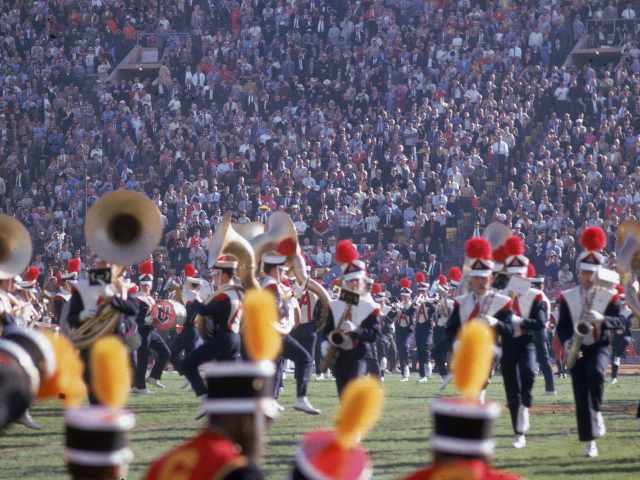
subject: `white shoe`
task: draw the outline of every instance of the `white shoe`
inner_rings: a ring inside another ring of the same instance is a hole
[[[416,382],[419,383],[426,383],[428,380],[428,378],[426,377],[422,377]]]
[[[385,377],[383,376],[381,376],[380,379],[381,382],[384,382],[385,381]]]
[[[275,400],[274,399],[274,403],[277,410],[279,412],[285,411],[285,407],[284,407],[281,405]]]
[[[526,446],[526,442],[525,435],[523,434],[517,434],[511,446],[512,448],[516,449],[520,449],[525,447]]]
[[[43,428],[40,425],[35,423],[30,415],[28,410],[25,410],[25,411],[19,418],[15,420],[15,424],[16,423],[20,424],[28,428],[36,430],[40,430]]]
[[[193,388],[189,388],[189,389],[183,391],[186,393],[190,393],[194,392]]]
[[[520,405],[518,410],[516,424],[516,431],[523,433],[526,433],[530,427],[529,414],[528,408],[523,405]]]
[[[540,393],[539,396],[555,396],[557,395],[556,391],[547,391]]]
[[[586,451],[584,455],[586,457],[596,457],[598,456],[598,452],[597,447],[595,441],[588,441]]]
[[[190,382],[185,376],[185,378],[182,385],[179,387],[181,390],[186,388],[190,383]]]
[[[194,420],[199,420],[204,417],[207,413],[205,406],[205,400],[207,395],[205,394],[200,397],[201,400],[201,404],[197,413],[194,418]]]
[[[325,379],[325,377],[323,373],[320,373],[322,374],[317,375],[315,379],[316,380],[320,381]]]
[[[448,375],[444,377],[441,384],[438,389],[439,390],[443,390],[453,379],[453,375],[449,374]]]
[[[148,377],[146,381],[146,383],[147,383],[161,389],[163,389],[166,387],[160,383],[159,380],[152,377]]]
[[[134,387],[130,390],[130,393],[139,394],[154,394],[156,393],[145,388],[143,389],[141,389]]]
[[[283,387],[280,387],[279,389],[279,393],[282,394],[284,391]]]
[[[478,397],[478,402],[482,404],[486,403],[485,402],[486,390],[483,389],[480,393]]]
[[[612,378],[609,383],[612,385],[615,385],[617,382],[617,378]]]
[[[384,357],[380,362],[380,369],[382,370],[386,370],[388,365],[388,361],[386,357]]]
[[[309,402],[306,396],[302,396],[297,398],[293,406],[294,410],[301,411],[308,414],[313,415],[317,415],[321,413],[321,410],[314,408]]]
[[[404,377],[408,378],[410,375],[410,368],[409,366],[405,366],[403,370],[403,377]]]
[[[286,372],[283,372],[282,375],[282,379],[285,380],[286,378]]]
[[[598,411],[590,410],[593,436],[597,438],[600,438],[605,435],[606,429],[602,414],[602,413]]]
[[[402,373],[399,368],[395,368],[390,372],[393,373]]]
[[[173,374],[177,375],[179,373],[175,370],[167,370],[162,373],[164,374],[173,375]]]
[[[433,368],[431,363],[429,362],[426,367],[426,376],[429,377],[431,376],[433,372]]]

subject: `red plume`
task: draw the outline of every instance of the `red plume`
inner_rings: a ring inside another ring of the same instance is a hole
[[[467,241],[465,245],[465,253],[468,258],[476,259],[479,258],[486,260],[492,260],[492,251],[491,246],[489,242],[486,238],[482,237],[473,237]]]
[[[506,241],[504,246],[505,252],[507,257],[512,256],[522,255],[524,252],[524,246],[521,238],[515,235],[511,235]]]
[[[426,281],[425,276],[420,272],[416,274],[415,279],[414,279],[416,283],[425,283]]]
[[[152,275],[153,273],[153,266],[152,262],[148,261],[144,262],[142,262],[139,267],[139,274],[142,275]]]
[[[290,238],[287,238],[279,243],[277,250],[280,254],[288,256],[296,253],[297,245],[295,241]]]
[[[61,275],[59,272],[56,277],[56,285],[60,287],[62,286],[62,280]]]
[[[358,259],[359,255],[357,250],[351,241],[347,240],[343,240],[338,243],[336,247],[335,258],[338,263],[350,263]]]
[[[190,277],[194,277],[196,274],[195,268],[190,264],[187,264],[184,268],[185,276]]]
[[[382,291],[381,287],[378,283],[374,283],[371,289],[371,292],[369,292],[373,295],[380,294]]]
[[[67,271],[70,273],[79,273],[81,263],[79,258],[74,258],[70,260],[69,261],[67,265]]]
[[[445,276],[444,275],[440,275],[438,276],[438,280],[440,284],[441,285],[447,285],[447,280]]]
[[[34,282],[38,278],[40,274],[40,270],[36,267],[32,266],[33,267],[29,267],[29,268],[26,275],[26,281],[29,282]]]
[[[338,284],[339,280],[340,279],[334,279],[332,283],[332,288],[334,287]]]
[[[617,292],[619,295],[624,294],[625,294],[624,287],[621,285],[616,285],[615,288]]]
[[[448,273],[448,275],[449,279],[456,282],[460,281],[462,277],[462,273],[460,269],[459,268],[454,266],[455,267],[451,267]]]
[[[400,287],[405,288],[410,288],[411,286],[411,282],[406,278],[402,278],[400,282]]]
[[[528,264],[527,265],[527,278],[534,278],[536,275],[536,271],[532,264],[530,263]]]
[[[285,287],[290,288],[290,286],[291,286],[289,281],[287,280],[282,280],[282,282],[281,282]]]
[[[128,290],[128,294],[132,294],[134,295],[138,293],[138,287],[139,286],[135,285]]]
[[[504,245],[502,245],[496,249],[493,253],[493,260],[498,263],[505,263],[507,255],[506,254]]]
[[[580,238],[580,242],[583,247],[592,252],[598,250],[600,250],[604,248],[607,242],[606,234],[602,228],[596,226],[592,226],[585,229]]]

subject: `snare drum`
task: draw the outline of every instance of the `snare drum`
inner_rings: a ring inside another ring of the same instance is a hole
[[[151,314],[153,318],[153,323],[156,328],[163,330],[184,325],[186,318],[186,308],[181,304],[173,300],[163,300],[156,303],[153,308]]]

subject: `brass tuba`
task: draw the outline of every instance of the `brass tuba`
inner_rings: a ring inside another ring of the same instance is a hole
[[[483,232],[482,237],[486,238],[491,245],[492,252],[494,251],[499,247],[504,244],[511,235],[510,229],[505,225],[499,222],[493,222],[487,226]],[[463,275],[460,281],[457,289],[456,296],[460,296],[469,293],[469,286],[471,267],[471,261],[465,256],[462,272]]]
[[[103,261],[118,266],[113,282],[119,284],[118,277],[125,271],[126,266],[143,260],[152,253],[160,242],[163,233],[159,209],[143,194],[127,190],[119,190],[103,196],[88,212],[85,227],[85,236],[88,244]],[[106,299],[99,305],[97,315],[72,330],[64,321],[63,327],[77,348],[85,349],[98,339],[114,330],[120,319],[121,313],[112,307],[110,299]]]
[[[27,229],[16,219],[5,214],[0,214],[0,280],[10,279],[22,273],[28,267],[32,254],[32,247],[30,235]]]
[[[626,303],[636,317],[640,317],[640,302],[638,298],[638,294],[633,286],[637,277],[633,270],[640,268],[640,222],[633,220],[626,220],[619,225],[616,232],[618,244],[620,245],[620,250],[618,255],[617,268],[620,278],[620,284],[624,287]]]

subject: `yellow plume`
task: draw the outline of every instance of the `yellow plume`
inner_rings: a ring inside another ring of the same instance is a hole
[[[273,293],[256,289],[250,289],[245,292],[242,321],[242,337],[245,350],[252,361],[273,360],[281,353],[281,334],[275,329],[274,324],[280,320]]]
[[[128,399],[132,375],[127,348],[121,339],[109,334],[95,342],[90,351],[89,365],[90,365],[92,389],[97,399],[103,404],[115,409],[119,409],[125,406]]]
[[[453,353],[452,370],[457,388],[467,399],[476,399],[484,387],[490,373],[494,356],[495,334],[492,328],[478,320],[471,320],[459,332],[457,338],[458,344]]]
[[[86,394],[86,387],[83,380],[84,365],[73,343],[66,337],[62,335],[57,336],[51,332],[45,330],[44,334],[51,343],[55,355],[57,368],[55,374],[50,378],[43,381],[37,397],[39,400],[43,400],[55,398],[60,399],[64,406],[70,408],[79,406],[82,402]]]
[[[341,405],[337,413],[335,421],[336,425],[336,440],[344,449],[350,449],[362,438],[366,436],[376,423],[382,411],[384,403],[384,394],[380,382],[372,377],[361,377],[351,381],[345,388],[342,394]]]

